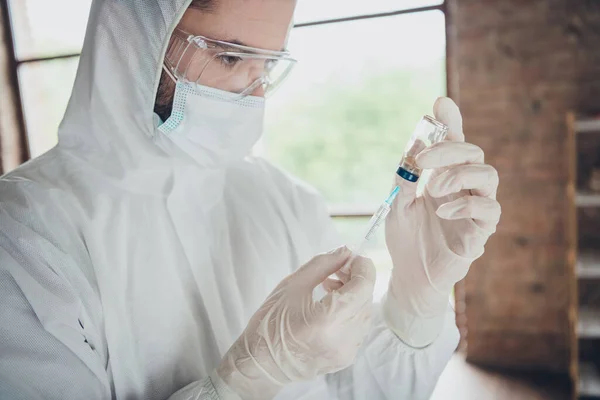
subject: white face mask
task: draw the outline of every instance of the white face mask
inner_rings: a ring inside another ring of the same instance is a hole
[[[157,129],[172,141],[183,151],[203,165],[223,165],[241,160],[249,153],[262,134],[264,122],[265,101],[262,97],[248,96],[240,100],[230,101],[238,95],[232,93],[204,86],[178,81],[176,85],[172,114],[168,120]]]

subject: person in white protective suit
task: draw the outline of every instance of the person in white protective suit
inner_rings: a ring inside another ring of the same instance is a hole
[[[499,178],[478,147],[464,142],[460,112],[449,98],[438,99],[434,107],[435,117],[450,126],[450,140],[430,147],[416,158],[420,167],[434,170],[424,192],[417,196],[415,184],[396,179],[402,190],[386,223],[386,240],[394,265],[388,292],[381,304],[373,304],[374,266],[367,258],[355,257],[348,270],[341,268],[352,255],[337,239],[322,199],[314,190],[249,152],[262,133],[264,98],[286,75],[294,61],[284,50],[295,4],[291,0],[177,0],[94,0],[74,89],[59,134],[58,146],[1,178],[0,185],[0,399],[427,399],[458,343],[458,333],[448,301],[453,285],[465,276],[472,262],[483,254],[485,244],[500,218],[500,208],[495,198]],[[313,299],[312,291],[323,283],[325,297]]]

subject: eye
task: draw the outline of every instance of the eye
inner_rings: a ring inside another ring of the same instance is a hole
[[[270,71],[274,69],[277,64],[277,60],[266,60],[265,63],[265,69],[266,71]]]
[[[242,60],[240,57],[227,55],[220,55],[218,57],[221,64],[227,67],[233,67]]]

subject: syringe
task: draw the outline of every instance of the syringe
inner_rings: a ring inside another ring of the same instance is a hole
[[[401,161],[397,171],[397,175],[408,182],[415,183],[419,180],[422,171],[416,163],[416,157],[426,148],[445,139],[448,132],[448,127],[442,123],[429,116],[424,116],[419,122],[412,134],[411,138],[407,144]],[[365,233],[354,246],[351,247],[353,254],[342,269],[346,270],[357,255],[361,255],[367,242],[373,238],[375,234],[390,212],[392,204],[401,188],[397,185],[372,217],[369,222]]]
[[[347,272],[350,265],[358,255],[362,255],[363,248],[367,242],[373,238],[378,229],[385,220],[391,209],[393,202],[399,193],[400,191],[400,187],[396,186],[387,198],[373,215],[368,223],[366,231],[357,244],[351,248],[353,253],[342,269],[343,272]]]
[[[396,186],[385,201],[381,205],[375,213],[371,218],[367,226],[366,232],[363,238],[363,241],[369,241],[375,234],[378,229],[385,220],[391,209],[391,205],[401,189],[397,186]]]
[[[448,132],[448,127],[442,123],[429,116],[424,116],[417,125],[407,145],[401,162],[397,171],[397,175],[401,178],[409,182],[415,183],[418,181],[422,171],[416,164],[416,158],[418,154],[431,145],[444,140]],[[378,228],[385,220],[391,209],[392,204],[401,189],[397,185],[389,196],[373,216],[368,224],[366,233],[359,244],[356,248],[357,251],[362,250],[362,246],[373,237]]]

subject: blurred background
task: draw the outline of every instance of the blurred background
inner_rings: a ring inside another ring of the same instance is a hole
[[[499,170],[501,183],[499,199],[503,207],[503,219],[485,254],[455,291],[457,318],[462,337],[460,349],[446,370],[433,397],[437,399],[547,399],[600,398],[600,255],[600,159],[600,0],[479,1],[475,0],[299,0],[295,27],[288,46],[299,63],[289,80],[269,102],[266,133],[255,151],[319,189],[327,199],[332,217],[349,244],[354,242],[378,204],[386,197],[404,146],[418,120],[431,109],[436,97],[450,95],[462,109],[467,140],[485,149],[487,161]],[[56,144],[57,131],[72,89],[91,0],[0,0],[0,170],[6,173],[28,159],[40,155]],[[391,266],[382,234],[368,249],[378,268],[377,298],[385,292]]]

